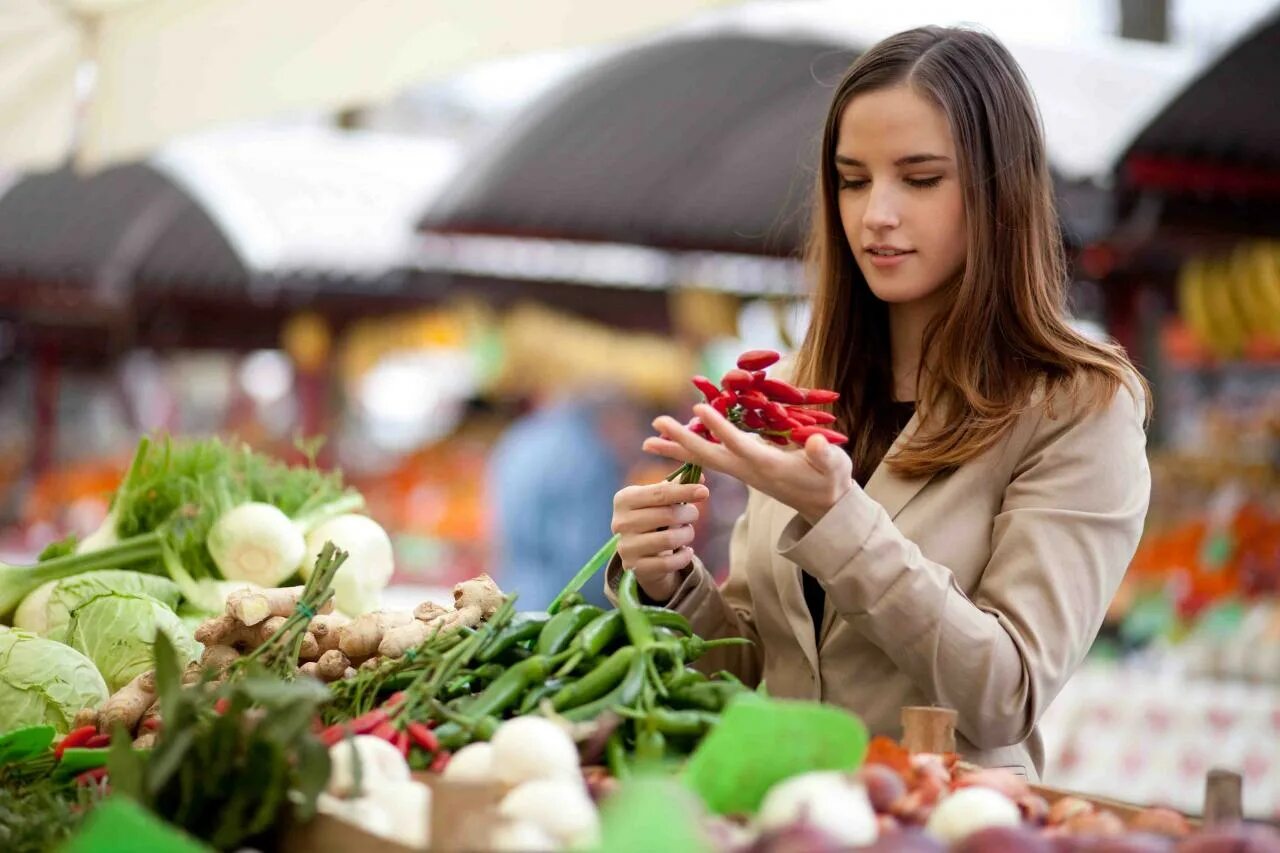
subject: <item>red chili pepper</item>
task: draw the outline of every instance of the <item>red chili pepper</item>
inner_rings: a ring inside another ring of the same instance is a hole
[[[725,373],[721,383],[723,387],[727,390],[739,392],[746,392],[752,389],[754,383],[754,379],[750,372],[742,369],[732,369]]]
[[[730,408],[738,404],[738,395],[734,392],[728,392],[711,401],[710,405],[722,416],[727,418],[729,413]]]
[[[695,434],[706,438],[710,433],[706,425],[701,422],[700,418],[695,417],[689,421],[685,426]]]
[[[770,400],[765,394],[755,388],[739,395],[740,402],[750,408],[758,409],[764,407]]]
[[[346,728],[340,724],[334,724],[324,729],[319,735],[321,742],[327,747],[331,747],[342,741],[345,737],[347,732]]]
[[[349,727],[353,734],[368,734],[383,723],[389,720],[390,716],[387,710],[378,708],[365,713],[350,721]]]
[[[410,737],[406,731],[401,731],[396,733],[392,741],[393,744],[403,757],[407,758],[410,750]]]
[[[820,410],[794,407],[788,407],[788,413],[794,417],[797,417],[802,414],[813,422],[813,425],[822,425],[834,423],[837,417],[832,413]]]
[[[692,382],[697,389],[701,392],[708,403],[712,403],[716,399],[721,396],[721,389],[713,382],[705,376],[697,375],[692,378]]]
[[[833,403],[840,399],[840,395],[838,392],[822,389],[803,389],[805,399],[801,402],[805,402],[811,405],[823,405]]]
[[[161,718],[154,716],[150,717],[147,717],[142,720],[142,728],[151,731],[159,731],[162,727],[162,722]]]
[[[393,743],[398,732],[394,725],[389,720],[380,724],[368,733],[373,736]]]
[[[414,743],[426,751],[433,753],[439,749],[439,741],[430,728],[422,723],[414,721],[407,724],[407,733]]]
[[[90,738],[83,744],[83,748],[92,749],[99,749],[109,747],[111,740],[110,736],[106,734],[99,734]]]
[[[760,430],[766,428],[766,422],[759,412],[751,410],[747,410],[743,414],[742,418],[744,425],[753,430]]]
[[[108,769],[104,766],[83,772],[75,777],[75,781],[78,786],[84,786],[100,782],[107,777]]]
[[[224,715],[229,710],[230,704],[230,699],[227,697],[223,697],[216,700],[214,707],[215,713],[219,715]]]
[[[430,772],[441,773],[446,769],[451,759],[452,755],[448,750],[440,750],[436,755],[429,768]]]
[[[787,445],[789,442],[787,438],[781,435],[769,434],[765,434],[764,436],[767,440],[776,445],[783,446]]]
[[[54,750],[55,758],[60,760],[64,751],[69,748],[80,747],[97,734],[96,726],[86,725],[70,731],[59,743]]]
[[[808,438],[814,435],[823,435],[831,444],[844,444],[848,442],[848,437],[836,431],[817,426],[804,426],[791,430],[791,439],[797,443],[802,444],[806,442]]]
[[[756,383],[756,387],[774,401],[789,404],[804,404],[806,400],[805,392],[783,381],[765,378]]]
[[[817,420],[808,412],[801,409],[788,407],[787,411],[788,417],[795,422],[797,426],[808,426],[817,425]]]
[[[762,350],[751,350],[744,353],[737,359],[737,366],[742,369],[752,371],[758,371],[763,370],[776,363],[780,360],[780,354],[774,351],[760,349]]]
[[[403,691],[397,691],[390,696],[382,705],[383,709],[391,710],[400,705],[406,698],[406,693]]]

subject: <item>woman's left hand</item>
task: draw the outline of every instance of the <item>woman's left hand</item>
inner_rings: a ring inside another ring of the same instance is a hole
[[[820,435],[811,436],[802,449],[775,446],[737,428],[709,405],[698,404],[693,411],[721,444],[716,444],[699,436],[671,417],[662,415],[652,423],[662,437],[649,437],[643,444],[643,450],[681,462],[691,463],[726,474],[796,510],[812,525],[853,488],[852,463],[847,454]]]

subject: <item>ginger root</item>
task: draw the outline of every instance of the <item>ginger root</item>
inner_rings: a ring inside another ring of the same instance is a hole
[[[150,749],[155,746],[158,736],[156,731],[145,731],[140,734],[133,740],[133,749]]]
[[[97,728],[99,724],[99,712],[97,708],[88,707],[80,710],[75,716],[72,727],[74,729],[86,726],[93,726]]]
[[[317,663],[317,675],[322,681],[329,682],[337,681],[343,677],[350,665],[349,659],[338,650],[330,650],[321,655]]]
[[[489,575],[482,573],[476,577],[455,585],[453,593],[456,610],[472,607],[478,608],[481,620],[486,620],[494,614],[503,603],[505,598],[501,590]]]
[[[415,648],[420,645],[437,631],[436,627],[415,618],[412,622],[386,631],[377,649],[379,655],[389,658],[402,658],[408,650]]]
[[[308,628],[317,641],[319,650],[321,654],[330,650],[338,649],[339,629],[351,622],[350,618],[338,613],[315,616]]]
[[[300,674],[314,678],[319,679],[318,670],[318,664],[315,660],[301,664],[298,670]]]
[[[226,613],[247,626],[253,626],[271,617],[289,617],[295,612],[304,592],[304,586],[258,589],[245,588],[237,590],[228,595],[226,602]],[[331,613],[334,605],[332,599],[320,607],[319,613]]]
[[[350,660],[362,660],[376,653],[384,635],[388,630],[414,622],[414,618],[411,614],[385,611],[375,611],[361,615],[348,624],[339,629],[338,648]]]
[[[414,617],[423,622],[430,623],[447,614],[453,612],[452,608],[446,607],[430,600],[420,604],[415,608]]]
[[[131,733],[135,731],[142,717],[156,699],[155,671],[145,671],[137,676],[105,701],[99,710],[99,727],[101,731],[110,732],[116,724],[120,724]]]
[[[214,644],[206,646],[201,658],[200,664],[202,668],[212,670],[219,676],[223,675],[232,664],[241,657],[240,653],[232,646]]]

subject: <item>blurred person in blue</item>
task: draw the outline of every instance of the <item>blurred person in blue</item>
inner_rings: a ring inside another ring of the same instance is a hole
[[[516,420],[495,444],[489,461],[487,490],[491,506],[496,578],[506,593],[518,593],[520,610],[542,610],[611,535],[614,494],[627,483],[628,473],[643,457],[636,449],[647,431],[645,414],[639,405],[618,388],[598,386],[548,400]],[[599,584],[588,584],[581,592],[590,603],[610,607]]]

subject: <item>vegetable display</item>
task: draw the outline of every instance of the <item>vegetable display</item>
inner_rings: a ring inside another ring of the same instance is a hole
[[[117,798],[218,850],[277,849],[289,834],[338,819],[376,838],[423,850],[433,843],[432,798],[454,790],[485,791],[485,806],[451,817],[477,831],[459,850],[675,849],[730,853],[818,851],[1117,851],[1280,850],[1280,836],[1263,828],[1220,826],[1201,832],[1183,815],[1163,809],[1112,811],[1086,798],[1052,797],[1006,770],[967,767],[943,747],[927,752],[917,738],[872,739],[858,717],[829,705],[773,699],[724,672],[704,672],[707,651],[749,642],[740,638],[702,639],[678,612],[644,604],[634,572],[621,570],[612,611],[587,604],[577,591],[609,561],[617,537],[604,545],[543,612],[522,612],[487,574],[456,584],[451,603],[425,601],[409,613],[377,609],[394,564],[390,539],[336,474],[290,467],[216,441],[154,443],[143,439],[100,530],[85,540],[56,542],[33,568],[0,567],[0,612],[13,611],[20,628],[0,628],[0,850],[50,850],[75,835],[103,798]],[[718,383],[696,376],[693,385],[737,427],[778,445],[801,444],[816,433],[843,444],[828,406],[839,394],[795,386],[767,375],[779,354],[760,349],[743,354]],[[702,471],[686,464],[667,478],[697,483]],[[689,428],[711,439],[695,418]]]

